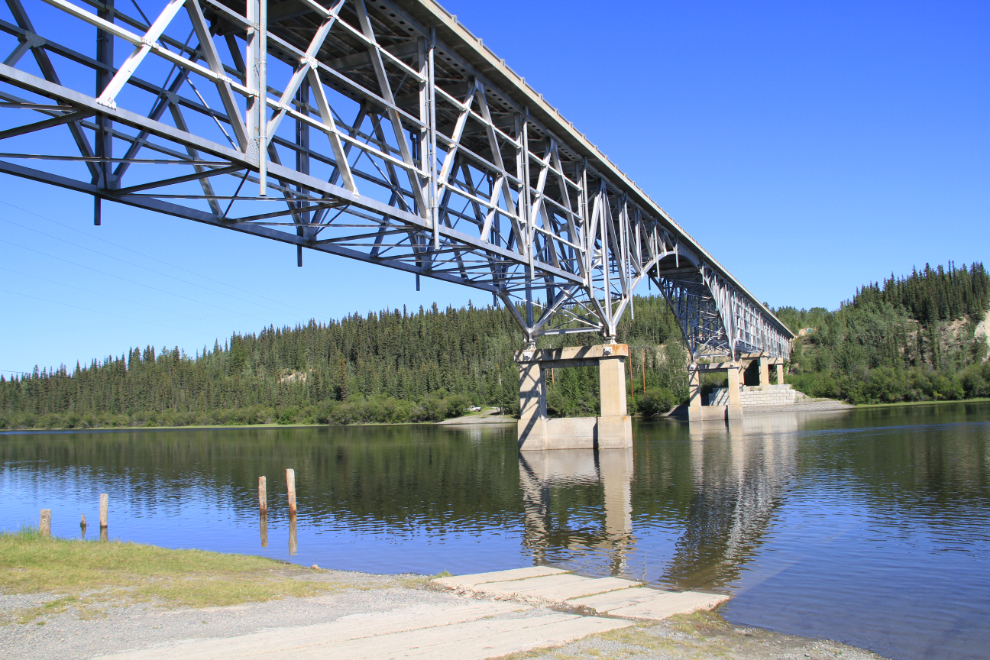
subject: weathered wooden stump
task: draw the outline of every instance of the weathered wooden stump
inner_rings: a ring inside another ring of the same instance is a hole
[[[262,516],[266,516],[267,512],[267,491],[266,476],[260,476],[258,480],[258,491],[259,511]]]

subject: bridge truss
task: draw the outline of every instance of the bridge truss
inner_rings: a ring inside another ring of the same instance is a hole
[[[791,333],[657,205],[507,65],[433,0],[4,0],[7,12],[0,16],[0,122],[0,171],[92,195],[97,225],[103,199],[296,245],[300,266],[304,247],[488,291],[511,310],[531,341],[542,335],[593,331],[612,338],[638,284],[647,277],[657,284],[677,315],[692,355],[765,351],[772,357],[788,356]]]

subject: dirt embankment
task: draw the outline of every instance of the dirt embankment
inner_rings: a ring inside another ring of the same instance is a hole
[[[974,337],[979,338],[981,337],[987,344],[989,349],[990,349],[990,311],[988,311],[983,319],[977,325],[974,332]],[[990,350],[988,351],[988,355],[984,358],[984,362],[990,359]]]

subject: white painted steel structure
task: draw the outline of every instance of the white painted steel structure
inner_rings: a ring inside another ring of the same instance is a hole
[[[103,199],[297,245],[299,265],[305,247],[489,291],[515,314],[531,342],[541,335],[593,331],[611,339],[639,281],[651,277],[675,310],[692,355],[763,351],[787,358],[791,333],[633,182],[501,60],[433,0],[4,0],[7,12],[0,16],[0,45],[8,55],[0,67],[0,171],[94,195],[97,224]]]

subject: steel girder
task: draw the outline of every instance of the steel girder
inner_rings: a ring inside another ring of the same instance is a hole
[[[135,0],[127,6],[96,0],[4,0],[9,14],[0,18],[0,45],[10,53],[0,66],[0,109],[4,110],[0,171],[94,195],[97,224],[103,199],[293,244],[301,266],[304,247],[481,289],[506,303],[532,342],[540,335],[595,331],[611,338],[637,284],[648,276],[656,281],[677,314],[693,357],[712,351],[766,351],[774,357],[788,355],[789,331],[644,193],[484,45],[432,0]],[[85,54],[95,36],[96,57]],[[22,163],[45,160],[43,170]]]

